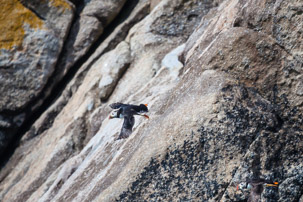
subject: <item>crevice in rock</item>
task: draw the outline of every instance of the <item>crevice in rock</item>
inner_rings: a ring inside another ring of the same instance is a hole
[[[277,132],[281,129],[284,123],[283,119],[280,117],[278,113],[274,113],[274,114],[276,121],[275,125],[273,127],[269,127],[265,129],[268,130],[268,131],[276,133]]]
[[[83,6],[84,4],[84,0],[69,0],[70,2],[74,4],[76,8],[84,7]]]
[[[19,0],[20,3],[25,7],[35,14],[38,18],[44,21],[47,20],[43,17],[37,12],[35,10],[31,5],[30,3],[24,0]]]
[[[123,70],[118,76],[118,78],[114,86],[112,91],[111,91],[107,97],[108,98],[102,99],[101,98],[101,102],[102,102],[106,103],[107,101],[111,96],[114,91],[120,80],[123,76],[127,70],[129,68],[130,64],[127,64],[125,68]]]
[[[21,127],[17,131],[13,131],[11,134],[12,138],[9,145],[0,156],[0,170],[4,167],[11,156],[19,145],[22,137],[26,132],[30,130],[32,126],[39,117],[61,96],[69,82],[73,79],[77,72],[80,68],[96,50],[99,46],[115,29],[119,25],[131,14],[133,10],[139,2],[139,0],[133,1],[127,1],[117,16],[107,27],[104,32],[99,38],[91,47],[86,54],[82,57],[72,66],[64,77],[53,87],[49,96],[48,96],[43,92],[35,99],[27,105],[25,109],[21,109],[17,111],[2,111],[1,114],[11,116],[17,115],[22,112],[26,114],[27,116]],[[42,130],[39,130],[39,132],[43,132],[52,126],[53,121],[67,103],[63,103],[57,111],[52,116],[52,120],[49,120],[50,124]],[[100,55],[107,51],[112,49],[122,40],[113,40],[109,45]],[[92,65],[98,58],[97,58],[91,62],[81,76],[81,82],[77,81],[78,84],[77,87],[81,84],[88,70]],[[43,99],[43,104],[34,111],[31,110],[34,105],[38,104]],[[52,77],[51,77],[44,88],[45,90],[49,89],[49,86],[52,86]],[[128,30],[124,33],[120,33],[119,39],[126,37]],[[135,21],[127,28],[130,29],[132,25],[138,21]],[[77,10],[82,7],[84,6],[78,6]],[[61,53],[59,59],[61,58],[63,53]],[[56,71],[53,73],[55,78]],[[74,23],[77,17],[77,15],[74,19]],[[79,13],[79,10],[76,12]]]
[[[80,128],[75,131],[79,132],[79,134],[73,135],[72,138],[73,141],[72,148],[75,152],[76,151],[80,152],[84,147],[85,146],[84,143],[86,136],[88,132],[88,126],[86,122],[86,116],[82,117],[84,118],[81,118],[76,122],[75,123],[76,126],[74,127],[78,127]]]
[[[229,187],[229,186],[234,185],[232,183],[234,179],[234,177],[240,167],[239,165],[238,167],[233,170],[232,176],[229,182],[226,186],[224,190],[218,198],[218,201],[222,201],[223,198],[226,192]]]
[[[57,95],[57,97],[53,100],[54,101],[47,106],[49,106],[54,103],[56,99],[60,97],[68,84],[75,76],[77,72],[80,68],[96,50],[100,45],[114,30],[119,24],[123,23],[124,20],[130,15],[132,10],[134,9],[138,2],[138,0],[134,1],[130,2],[132,3],[126,3],[119,14],[118,15],[107,28],[97,41],[93,44],[91,48],[86,55],[79,59],[79,61],[75,63],[75,65],[70,69],[66,75],[62,80],[57,86],[60,86],[61,91],[56,90],[53,95]],[[72,87],[74,92],[82,83],[83,79],[84,79],[86,74],[92,65],[96,62],[99,57],[96,57],[87,67],[84,71],[80,72],[80,76],[78,76],[76,86],[74,84]],[[60,109],[57,109],[56,112],[49,112],[52,113],[52,118],[48,121],[52,123],[46,127],[42,127],[44,128],[39,131],[40,134],[51,127],[53,122],[56,117],[64,107],[67,102],[66,100],[66,102],[61,105],[60,104]],[[104,53],[109,51],[115,47],[120,41],[114,41],[98,56],[100,56]],[[72,92],[70,92],[70,89],[66,89],[69,91],[66,96],[70,97],[72,96]],[[127,32],[126,32],[123,38],[126,37]],[[58,89],[55,86],[54,89]],[[123,73],[121,76],[122,77]]]

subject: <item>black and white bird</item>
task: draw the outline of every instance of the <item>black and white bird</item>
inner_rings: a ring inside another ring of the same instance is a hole
[[[129,137],[129,136],[132,132],[132,129],[134,125],[135,121],[134,115],[138,115],[146,117],[144,118],[149,118],[149,116],[143,113],[147,113],[148,111],[147,104],[133,105],[129,104],[117,103],[113,103],[109,105],[115,111],[112,111],[109,117],[109,119],[116,118],[124,118],[124,120],[122,128],[118,138],[116,139],[123,139]]]
[[[239,184],[238,183],[237,190],[245,191],[243,190],[250,190],[250,194],[248,200],[248,202],[260,202],[261,200],[261,195],[264,189],[264,185],[268,187],[273,186],[271,187],[276,187],[278,186],[278,182],[274,182],[260,178],[261,179],[256,179],[248,180]]]

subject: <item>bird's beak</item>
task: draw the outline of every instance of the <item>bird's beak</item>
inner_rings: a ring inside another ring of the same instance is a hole
[[[143,116],[148,119],[149,119],[149,116],[145,114]]]
[[[273,184],[266,184],[266,186],[271,187],[277,187],[278,186],[278,182],[274,182]]]
[[[113,117],[111,115],[107,118],[112,119]]]
[[[239,185],[237,185],[236,189],[239,190]]]
[[[143,104],[147,107],[148,107],[148,104]]]

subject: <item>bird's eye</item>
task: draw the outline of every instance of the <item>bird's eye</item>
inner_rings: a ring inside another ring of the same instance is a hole
[[[247,184],[244,182],[243,182],[238,185],[240,190],[246,189],[247,188]]]

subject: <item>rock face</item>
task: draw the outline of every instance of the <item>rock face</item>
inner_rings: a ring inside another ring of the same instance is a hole
[[[3,3],[1,15],[2,33],[0,39],[0,45],[1,53],[0,58],[1,82],[0,89],[3,95],[0,101],[0,151],[3,152],[11,140],[15,137],[19,127],[42,105],[45,100],[56,87],[59,81],[63,79],[70,67],[84,55],[103,32],[105,27],[115,18],[124,4],[126,0],[116,1],[111,1],[107,0],[99,1],[83,1],[82,3],[76,2],[77,7],[65,0],[35,1],[11,1]],[[76,9],[76,16],[73,23],[73,17]],[[11,20],[11,24],[6,22]],[[63,48],[61,56],[59,56]]]
[[[73,16],[74,6],[65,0],[39,1],[31,1],[31,3],[23,1],[12,0],[8,1],[1,1],[0,20],[1,18],[0,51],[0,89],[1,93],[0,104],[0,152],[2,153],[5,147],[12,137],[16,128],[20,127],[26,117],[25,108],[33,102],[42,91],[53,72],[65,38],[69,30]]]
[[[260,0],[239,1],[235,0],[225,1],[167,0],[157,1],[140,0],[135,4],[130,15],[99,46],[65,88],[60,96],[35,122],[22,138],[19,146],[0,172],[0,201],[192,201],[248,201],[249,193],[235,190],[239,182],[258,177],[279,182],[279,187],[265,187],[261,197],[261,201],[300,201],[303,196],[303,134],[302,97],[303,93],[301,39],[303,16],[301,2]],[[65,52],[57,59],[63,68],[55,78],[60,78],[75,62],[92,46],[104,27],[99,27],[101,13],[111,21],[111,16],[117,15],[124,1],[100,1],[106,12],[101,12],[95,1],[76,5],[80,17],[75,20],[68,38],[56,34],[66,40]],[[133,132],[129,138],[116,141],[123,121],[118,119],[107,120],[110,111],[109,104],[117,101],[127,103],[148,103],[150,120],[137,117]],[[54,24],[53,32],[57,31],[55,18],[38,10],[34,14]],[[1,128],[10,127],[11,122],[4,115],[0,122]],[[31,11],[38,6],[34,3],[23,3]],[[83,39],[79,33],[91,34],[96,37]],[[86,18],[94,18],[98,24],[90,23]],[[29,48],[24,54],[33,54]],[[114,4],[115,15],[110,8]],[[77,49],[75,43],[84,48]],[[66,59],[74,54],[73,60]]]
[[[0,107],[1,111],[7,110],[11,111],[15,111],[23,107],[41,91],[47,80],[53,71],[55,63],[62,47],[64,37],[69,26],[72,15],[72,6],[64,2],[57,5],[63,14],[68,15],[64,22],[65,26],[61,27],[60,31],[55,28],[53,29],[51,20],[45,19],[37,15],[18,1],[11,1],[9,2],[3,2],[1,13],[1,44],[1,90],[2,94],[1,98]],[[56,17],[54,12],[52,18]],[[60,20],[59,16],[57,20]],[[38,5],[42,7],[43,5]],[[8,21],[11,23],[6,23]]]
[[[105,27],[112,21],[119,12],[126,0],[117,0],[113,1],[109,0],[92,0],[90,1],[84,1],[83,8],[79,14],[79,16],[74,23],[71,29],[70,35],[67,40],[64,53],[62,58],[60,61],[60,66],[64,69],[63,74],[82,56],[84,55],[103,32]]]
[[[97,62],[98,66],[102,68],[102,72],[100,72],[100,78],[101,76],[98,86],[99,90],[100,88],[99,96],[101,100],[107,100],[108,98],[112,93],[118,81],[130,63],[131,62],[130,49],[129,44],[123,41],[116,47],[115,51],[110,52],[102,57],[102,61]]]

